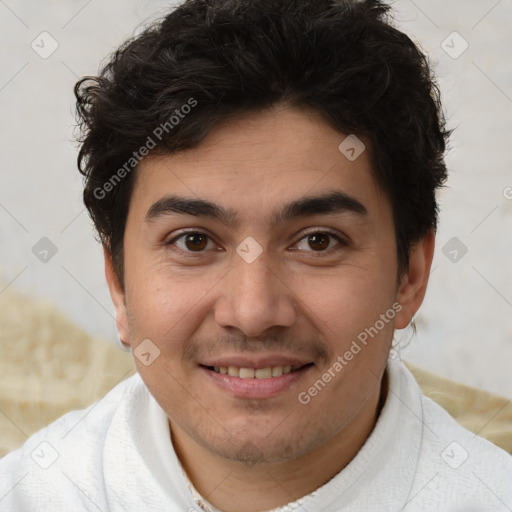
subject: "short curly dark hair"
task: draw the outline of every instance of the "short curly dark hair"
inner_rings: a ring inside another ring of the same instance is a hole
[[[399,275],[408,268],[410,248],[432,229],[437,230],[438,209],[435,192],[447,179],[444,157],[448,136],[438,90],[427,58],[409,37],[393,26],[389,18],[389,6],[378,0],[187,0],[173,11],[124,43],[113,55],[97,77],[84,77],[75,84],[80,149],[77,164],[85,179],[84,202],[93,220],[101,241],[112,255],[116,274],[123,287],[123,239],[128,208],[138,161],[148,150],[171,153],[197,146],[215,125],[236,115],[268,109],[278,104],[315,110],[334,128],[344,134],[356,134],[368,140],[375,178],[390,198],[394,217]]]

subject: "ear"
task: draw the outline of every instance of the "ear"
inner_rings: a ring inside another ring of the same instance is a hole
[[[103,245],[104,260],[105,264],[105,275],[115,309],[116,321],[116,325],[120,338],[121,342],[125,348],[130,348],[130,339],[128,327],[128,321],[125,302],[125,296],[114,270],[111,252]]]
[[[402,309],[397,313],[396,318],[395,329],[402,329],[407,327],[423,302],[430,274],[430,270],[433,258],[435,243],[435,232],[432,230],[410,249],[409,265],[407,270],[402,277],[397,296],[397,301],[402,305]]]

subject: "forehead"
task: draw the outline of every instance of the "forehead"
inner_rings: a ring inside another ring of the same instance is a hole
[[[130,210],[143,220],[157,203],[169,196],[202,200],[221,206],[239,221],[260,218],[269,223],[275,223],[279,216],[278,206],[288,205],[302,197],[315,197],[331,192],[339,192],[363,205],[370,215],[382,214],[382,210],[389,210],[389,204],[373,175],[368,150],[364,150],[354,159],[349,159],[342,150],[348,135],[337,132],[315,112],[282,108],[232,119],[218,126],[195,148],[168,155],[149,156],[138,166]],[[362,146],[354,148],[359,152]]]

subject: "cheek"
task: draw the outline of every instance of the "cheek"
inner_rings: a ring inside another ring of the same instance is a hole
[[[359,333],[372,326],[392,307],[394,294],[392,285],[386,273],[373,273],[371,267],[363,266],[358,267],[352,266],[339,271],[303,277],[295,288],[304,306],[304,314],[308,316],[332,343],[341,349],[347,341],[357,337]],[[392,327],[392,318],[387,318],[386,326],[377,325],[388,336]],[[394,310],[387,316],[394,317]]]
[[[207,271],[198,268],[184,272],[167,264],[156,263],[152,264],[132,266],[138,269],[132,273],[125,273],[130,277],[127,281],[128,311],[132,333],[139,340],[148,338],[154,341],[163,352],[168,351],[177,354],[176,346],[188,339],[201,322],[200,317],[204,316],[210,295],[221,280],[222,276],[217,272]]]
[[[304,295],[308,318],[315,322],[315,329],[323,335],[332,359],[317,370],[299,391],[302,397],[309,400],[319,416],[325,411],[339,411],[335,414],[331,412],[326,420],[333,429],[343,423],[351,413],[355,404],[359,404],[374,392],[388,357],[394,329],[394,319],[397,313],[393,306],[394,300],[393,287],[380,275],[372,274],[369,268],[353,268],[351,272],[341,273],[337,276],[331,275],[322,280],[312,293]]]

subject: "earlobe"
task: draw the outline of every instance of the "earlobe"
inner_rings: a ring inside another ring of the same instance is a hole
[[[128,327],[128,321],[125,302],[125,296],[121,286],[114,270],[111,253],[104,245],[103,247],[105,270],[105,276],[113,303],[115,308],[116,326],[122,346],[126,348],[130,348],[130,339]]]
[[[425,295],[429,278],[434,251],[435,243],[435,232],[432,230],[411,248],[408,268],[402,277],[397,296],[397,301],[402,305],[402,309],[396,316],[395,329],[402,329],[408,326],[421,305]]]

